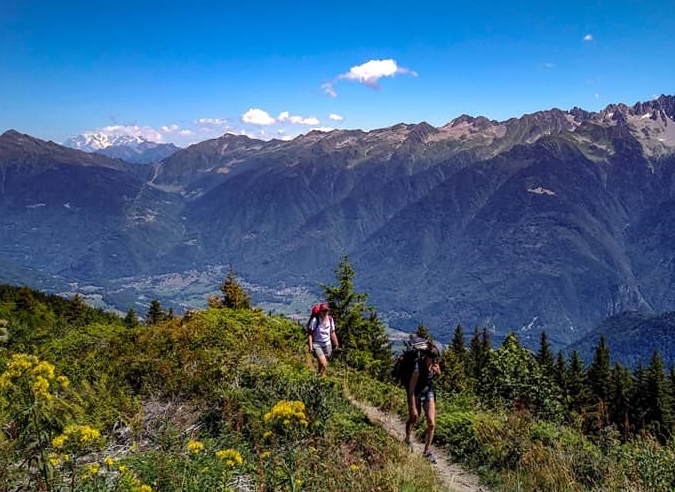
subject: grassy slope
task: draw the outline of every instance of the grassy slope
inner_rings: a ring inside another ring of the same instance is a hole
[[[380,429],[372,427],[344,397],[340,379],[319,379],[310,364],[301,327],[285,318],[266,316],[258,311],[207,310],[196,314],[187,320],[175,319],[156,326],[127,329],[120,322],[93,316],[91,321],[66,324],[61,314],[54,315],[48,299],[39,299],[33,310],[50,314],[51,332],[45,326],[39,339],[27,335],[35,321],[31,313],[21,313],[11,295],[0,300],[0,317],[9,321],[9,340],[0,355],[0,372],[5,370],[15,347],[32,352],[55,365],[55,373],[67,376],[71,382],[68,392],[62,391],[52,399],[67,402],[70,411],[61,414],[49,431],[50,440],[61,432],[67,423],[77,423],[101,430],[105,442],[81,459],[76,468],[63,461],[52,468],[51,487],[76,477],[77,490],[95,490],[95,486],[117,487],[121,490],[140,490],[141,483],[155,490],[213,490],[235,482],[248,491],[264,485],[269,490],[392,490],[441,490],[430,469],[411,465],[411,456]],[[11,462],[28,456],[31,433],[28,425],[20,440],[2,440],[3,469],[7,470]],[[0,390],[0,417],[5,425],[10,422],[17,403],[5,398]],[[4,478],[10,483],[39,482],[35,475],[13,471]],[[215,458],[217,450],[240,453],[241,461]],[[304,408],[290,412],[284,402],[302,401]],[[99,463],[100,469],[96,475],[88,474],[86,466]],[[57,413],[56,408],[43,411]]]

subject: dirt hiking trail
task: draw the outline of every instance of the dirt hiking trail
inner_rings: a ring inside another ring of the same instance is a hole
[[[481,485],[476,475],[463,469],[460,465],[448,461],[446,453],[441,449],[432,445],[430,449],[437,459],[437,463],[432,466],[438,477],[447,488],[455,492],[489,492],[489,489]],[[393,437],[402,442],[405,435],[405,422],[398,416],[381,410],[349,396],[351,403],[363,411],[370,422],[383,428]],[[424,446],[422,442],[416,440],[414,451],[421,453]]]

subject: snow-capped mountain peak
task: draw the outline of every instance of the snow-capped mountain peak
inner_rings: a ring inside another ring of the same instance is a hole
[[[136,148],[143,143],[154,143],[140,136],[124,134],[113,135],[101,133],[85,133],[80,135],[70,138],[63,142],[64,146],[88,152],[92,152],[114,146],[122,146]]]

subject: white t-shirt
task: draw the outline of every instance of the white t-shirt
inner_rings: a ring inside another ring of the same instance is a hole
[[[312,319],[309,326],[309,330],[313,336],[313,342],[320,345],[327,345],[331,342],[330,333],[335,331],[334,320],[330,315],[324,320],[319,317]]]

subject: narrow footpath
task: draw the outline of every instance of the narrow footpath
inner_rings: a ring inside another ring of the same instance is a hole
[[[431,450],[437,458],[438,462],[432,466],[438,477],[447,488],[455,492],[490,492],[487,488],[481,485],[476,475],[466,470],[458,464],[448,461],[446,453],[441,449],[432,445]],[[385,412],[373,406],[349,397],[351,403],[363,411],[370,422],[383,428],[393,437],[398,440],[403,441],[405,434],[405,422],[397,415]],[[415,451],[421,452],[423,448],[423,442],[415,442]]]

